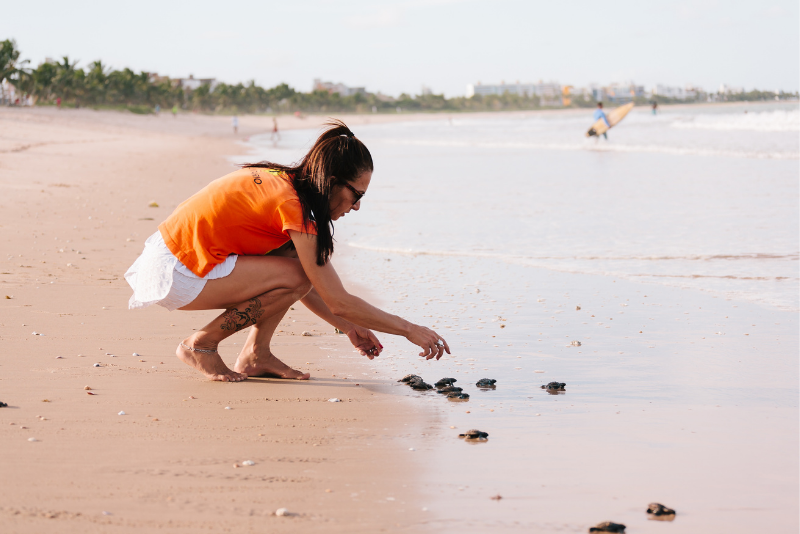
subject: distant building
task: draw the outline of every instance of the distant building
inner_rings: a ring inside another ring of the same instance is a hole
[[[613,83],[603,89],[605,95],[605,99],[616,104],[622,104],[630,102],[637,97],[645,97],[645,91],[644,87],[631,82],[621,84]]]
[[[383,102],[393,102],[397,99],[389,95],[386,95],[382,93],[380,91],[374,94],[375,98],[380,101]]]
[[[195,78],[190,74],[188,78],[180,78],[171,80],[173,84],[186,90],[195,90],[204,85],[210,85],[210,91],[213,91],[219,83],[215,78]]]
[[[567,85],[562,87],[562,105],[567,106],[571,105],[572,101],[572,92],[575,87]]]
[[[575,97],[580,96],[586,101],[591,101],[600,102],[606,100],[606,94],[604,88],[596,84],[590,84],[589,86],[582,88],[577,88],[572,90],[572,93]]]
[[[0,84],[0,104],[5,105],[10,105],[14,103],[17,97],[16,94],[16,88],[6,80],[2,80]]]
[[[338,93],[340,96],[345,97],[351,96],[357,94],[366,94],[366,91],[364,87],[349,87],[341,83],[325,82],[318,78],[313,81],[312,91],[326,91],[331,94]]]
[[[433,93],[432,89],[429,87],[425,85],[422,85],[420,94],[423,96],[432,95]]]
[[[560,85],[554,82],[548,83],[522,83],[518,82],[511,84],[502,83],[495,85],[483,85],[479,82],[476,84],[467,84],[466,97],[471,98],[476,95],[484,96],[493,95],[514,94],[525,97],[540,96],[538,97],[553,98],[560,97],[562,90]]]
[[[652,95],[681,100],[695,100],[698,96],[701,90],[691,85],[686,85],[685,87],[673,86],[667,86],[659,83],[652,91]]]
[[[744,88],[740,87],[731,87],[724,83],[720,85],[718,93],[723,94],[740,94],[745,92]]]
[[[7,80],[3,80],[0,84],[0,104],[7,105],[32,106],[34,104],[34,100],[33,96],[17,92],[16,88]]]
[[[158,84],[164,82],[171,82],[170,78],[167,76],[161,76],[156,73],[147,73],[148,77],[148,82],[152,84]]]

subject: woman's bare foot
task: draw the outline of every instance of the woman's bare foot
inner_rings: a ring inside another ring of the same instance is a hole
[[[195,338],[195,336],[190,336],[181,343],[176,350],[177,357],[183,362],[204,374],[208,379],[216,381],[239,382],[247,379],[247,375],[233,371],[227,367],[216,350],[216,346],[207,346]],[[200,352],[198,350],[212,350],[215,352]],[[193,348],[197,350],[191,350],[187,347]]]
[[[300,372],[289,367],[270,352],[265,355],[258,355],[251,347],[245,346],[242,352],[239,356],[234,366],[235,371],[251,377],[270,377],[286,379],[307,380],[310,378],[310,374]]]

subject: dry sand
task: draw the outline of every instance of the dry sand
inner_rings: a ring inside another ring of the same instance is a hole
[[[273,347],[278,355],[294,367],[312,372],[311,382],[252,379],[240,384],[210,383],[174,358],[177,341],[212,317],[214,312],[168,312],[158,306],[136,312],[126,309],[130,291],[122,275],[143,248],[143,242],[176,205],[210,181],[233,169],[224,156],[242,151],[231,131],[230,118],[187,115],[157,117],[85,110],[0,109],[0,222],[4,248],[0,268],[0,341],[0,400],[10,406],[0,409],[1,477],[5,490],[0,509],[3,533],[67,532],[368,532],[412,530],[426,519],[413,482],[419,467],[406,441],[434,424],[427,413],[390,391],[390,386],[367,376],[349,342],[299,305],[285,317]],[[239,138],[271,129],[269,117],[241,117]],[[245,335],[241,332],[222,344],[223,359],[231,366]],[[281,120],[281,128],[319,125],[325,118]],[[288,508],[291,516],[274,516],[278,508]],[[363,380],[340,378],[345,370]]]

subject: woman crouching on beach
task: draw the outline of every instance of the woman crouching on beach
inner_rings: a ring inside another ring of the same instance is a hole
[[[158,304],[170,310],[226,310],[217,318],[179,343],[176,353],[179,359],[215,381],[241,381],[252,375],[305,380],[310,376],[288,367],[271,352],[270,343],[277,326],[291,305],[300,300],[315,314],[345,334],[362,355],[372,359],[384,349],[372,330],[403,336],[423,349],[419,356],[439,359],[444,352],[451,353],[446,342],[434,331],[385,312],[346,291],[329,260],[334,250],[332,223],[353,210],[358,211],[372,178],[373,162],[367,147],[341,121],[333,121],[295,167],[266,162],[245,165],[242,169],[214,181],[180,205],[146,242],[144,252],[124,275],[134,291],[128,306],[132,309]],[[232,371],[226,366],[217,350],[220,342],[237,331],[252,327]]]

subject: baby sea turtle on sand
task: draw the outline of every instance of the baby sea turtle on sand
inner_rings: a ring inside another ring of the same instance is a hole
[[[399,382],[408,383],[416,379],[421,380],[423,379],[419,376],[414,374],[409,374],[397,381]]]
[[[471,429],[464,433],[457,436],[466,440],[485,440],[488,438],[489,434],[485,432],[475,429]]]
[[[448,393],[447,396],[448,400],[453,401],[468,401],[469,399],[469,394],[465,393],[455,392],[451,392],[453,393]]]
[[[675,517],[676,513],[675,510],[669,508],[659,503],[650,503],[646,512],[650,517],[648,518],[657,520],[668,521],[672,521]]]
[[[620,533],[624,533],[626,528],[624,524],[619,524],[612,522],[606,521],[599,524],[589,529],[589,532],[601,532]]]
[[[551,382],[546,385],[541,386],[542,389],[550,390],[555,391],[565,391],[565,389],[566,383],[556,382]]]
[[[448,386],[452,386],[456,381],[457,383],[457,379],[453,378],[443,378],[438,381],[434,385],[438,388],[443,388]]]
[[[4,407],[8,407],[8,404],[4,402],[0,402],[0,408]]]
[[[445,394],[454,393],[452,392],[458,393],[463,392],[462,388],[455,386],[446,386],[448,387],[443,387],[438,390],[438,393]]]
[[[415,390],[428,390],[433,389],[433,386],[425,382],[420,378],[413,380],[408,382],[410,387]]]
[[[484,378],[476,382],[476,386],[480,388],[487,389],[496,387],[495,384],[498,381],[495,379]]]

